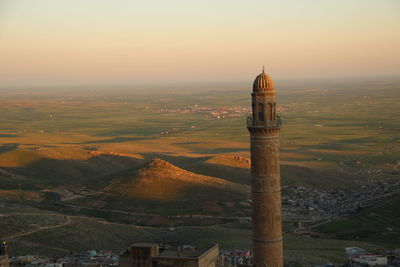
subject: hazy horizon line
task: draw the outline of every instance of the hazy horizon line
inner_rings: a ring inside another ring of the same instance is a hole
[[[37,82],[24,85],[9,83],[10,84],[4,83],[0,86],[0,90],[8,90],[13,89],[17,90],[48,89],[53,89],[57,90],[62,89],[106,89],[112,87],[116,87],[122,89],[126,89],[130,88],[134,90],[139,89],[134,87],[144,86],[145,87],[166,87],[172,89],[169,87],[175,87],[192,86],[190,87],[207,86],[236,85],[241,85],[250,86],[254,80],[242,79],[225,79],[205,80],[201,79],[191,80],[171,80],[161,79],[159,80],[133,80],[101,82],[90,81],[78,82],[51,82],[43,83]],[[349,83],[360,82],[400,82],[400,75],[378,75],[370,76],[353,75],[349,76],[331,76],[287,77],[272,78],[276,84],[283,83],[317,83],[325,82],[330,83],[341,83],[345,82]]]

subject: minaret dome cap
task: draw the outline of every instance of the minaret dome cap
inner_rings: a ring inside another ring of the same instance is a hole
[[[265,73],[264,71],[264,67],[263,66],[262,73],[258,75],[254,81],[253,86],[253,91],[254,93],[261,92],[274,91],[274,84],[270,76]]]

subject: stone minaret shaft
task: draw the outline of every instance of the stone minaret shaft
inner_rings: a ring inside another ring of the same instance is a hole
[[[263,70],[261,74],[257,76],[253,84],[252,103],[252,117],[248,118],[247,127],[251,136],[251,171],[252,179],[251,183],[253,207],[252,211],[254,264],[255,267],[283,267],[283,254],[282,233],[281,210],[281,196],[280,165],[279,161],[280,141],[279,133],[281,123],[276,111],[275,92],[272,80]]]

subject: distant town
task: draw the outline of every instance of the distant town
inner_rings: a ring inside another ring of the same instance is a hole
[[[178,114],[190,113],[205,114],[213,118],[217,119],[221,119],[229,117],[235,117],[246,116],[251,114],[251,107],[242,107],[238,106],[232,107],[209,107],[201,106],[196,104],[196,105],[178,108],[171,109],[167,108],[163,109],[159,109],[160,113],[180,113]],[[287,111],[287,108],[277,106],[277,112],[281,113]]]
[[[340,217],[371,205],[375,203],[379,200],[397,193],[400,189],[400,181],[383,180],[372,180],[359,183],[359,190],[324,190],[313,187],[295,186],[290,186],[283,188],[284,192],[282,198],[283,210],[285,219],[308,220],[315,221],[326,220],[335,217]]]

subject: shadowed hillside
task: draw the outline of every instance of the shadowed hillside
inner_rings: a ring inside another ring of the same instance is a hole
[[[148,165],[132,175],[117,178],[113,183],[115,184],[111,190],[120,194],[125,197],[128,196],[154,200],[186,200],[190,198],[201,199],[213,199],[232,195],[238,193],[242,195],[246,193],[246,186],[235,184],[226,180],[218,178],[196,174],[182,169],[162,160],[155,158]]]
[[[309,186],[322,188],[328,186],[331,188],[347,189],[352,187],[357,186],[356,180],[363,179],[358,174],[343,171],[338,168],[323,168],[300,166],[293,164],[281,164],[281,170],[282,184],[285,186]],[[250,165],[250,159],[239,155],[225,154],[221,154],[209,158],[205,161],[201,158],[197,161],[191,160],[190,164],[183,164],[177,161],[182,167],[190,171],[205,175],[221,178],[232,182],[246,185],[250,185],[251,180]],[[172,157],[168,157],[168,159],[175,163],[175,159]]]
[[[55,148],[50,148],[16,149],[0,154],[0,182],[3,189],[18,189],[20,186],[24,189],[43,189],[55,186],[80,184],[108,174],[113,174],[126,169],[138,166],[141,161],[140,159],[124,156],[104,153],[100,153],[79,148],[69,147]]]

